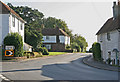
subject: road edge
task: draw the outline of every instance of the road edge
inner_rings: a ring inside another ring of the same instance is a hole
[[[86,56],[88,57],[84,57],[82,60],[83,63],[89,66],[99,69],[111,71],[120,72],[119,70],[117,70],[107,69],[102,67],[96,66],[93,65],[88,63],[87,60],[92,56]]]

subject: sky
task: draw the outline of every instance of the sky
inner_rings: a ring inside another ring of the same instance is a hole
[[[28,6],[37,9],[44,14],[46,18],[49,17],[56,17],[56,18],[64,20],[67,24],[69,29],[71,29],[73,34],[79,34],[84,37],[85,37],[88,43],[88,46],[87,51],[91,47],[93,43],[97,41],[96,33],[98,32],[98,31],[108,19],[112,17],[113,15],[112,9],[113,5],[113,1],[118,1],[116,0],[38,0],[40,1],[36,0],[0,0],[7,4],[9,2],[13,4],[15,6]]]

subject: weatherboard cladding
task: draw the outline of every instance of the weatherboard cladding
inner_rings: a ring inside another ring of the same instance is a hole
[[[106,22],[96,34],[97,35],[104,33],[105,33],[116,30],[119,28],[120,28],[120,21],[117,17],[115,20],[112,16],[112,18],[108,19]]]
[[[11,13],[21,20],[23,22],[25,22],[15,11],[8,6],[2,2],[0,0],[0,7],[2,7],[2,11],[0,11],[0,14],[7,14]]]

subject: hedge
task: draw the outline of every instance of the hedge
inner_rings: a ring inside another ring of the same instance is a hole
[[[7,35],[4,40],[4,46],[10,46],[8,45],[12,46],[11,45],[15,46],[15,50],[14,57],[19,57],[23,56],[23,43],[22,36],[20,34],[16,33],[11,33]]]
[[[93,43],[92,47],[92,51],[94,59],[97,60],[101,60],[101,48],[100,43],[94,42],[96,43]]]

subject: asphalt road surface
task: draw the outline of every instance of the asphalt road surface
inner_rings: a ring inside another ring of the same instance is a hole
[[[77,54],[61,55],[57,56],[53,56],[42,58],[37,59],[33,60],[18,62],[3,62],[2,65],[2,74],[8,78],[12,80],[118,80],[118,72],[103,70],[91,67],[84,64],[83,65],[82,58],[91,54],[84,54],[86,53],[81,54],[79,53],[75,53]]]

